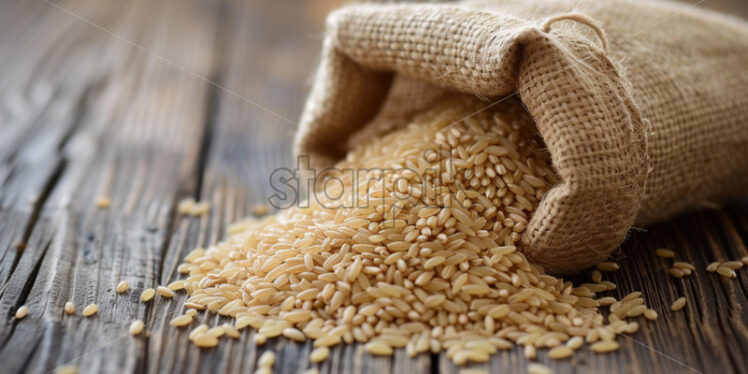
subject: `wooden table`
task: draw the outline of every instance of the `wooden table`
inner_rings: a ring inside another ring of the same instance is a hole
[[[3,1],[0,11],[0,373],[48,372],[62,365],[76,365],[82,373],[127,372],[253,372],[259,355],[268,348],[278,353],[275,372],[295,373],[309,367],[310,343],[297,344],[276,338],[257,349],[247,328],[238,340],[224,339],[216,350],[200,350],[188,342],[185,331],[171,328],[166,321],[179,312],[183,293],[174,301],[138,302],[139,290],[178,279],[175,268],[188,251],[220,240],[228,223],[249,214],[249,207],[267,197],[269,173],[276,167],[291,165],[290,141],[320,45],[323,15],[338,1],[198,1],[194,0],[124,1]],[[586,347],[570,360],[551,361],[543,351],[537,359],[560,372],[740,372],[748,366],[748,272],[741,270],[737,280],[723,281],[703,269],[710,261],[735,259],[748,255],[748,201],[743,200],[718,208],[688,214],[645,230],[635,230],[615,256],[623,268],[608,277],[620,286],[610,294],[617,297],[640,289],[661,318],[653,323],[642,321],[639,333],[619,339],[623,348],[614,354],[595,355]],[[330,359],[318,366],[322,372],[417,373],[458,371],[444,355],[424,355],[410,359],[401,349],[392,357],[370,357],[358,345],[334,347]],[[696,264],[698,270],[690,277],[680,280],[667,276],[668,261],[655,256],[652,249],[662,247],[676,249],[677,258]],[[525,372],[528,362],[517,349],[496,355],[487,365],[474,365],[496,372]],[[211,202],[209,215],[194,217],[177,214],[176,203],[187,196]],[[62,307],[70,299],[80,311],[89,303],[98,303],[100,312],[92,318],[64,315]],[[127,327],[133,319],[145,319],[150,336],[129,337]],[[721,1],[711,6],[747,14],[744,2]],[[690,300],[683,312],[669,312],[669,304],[681,295]],[[29,315],[20,321],[13,318],[16,308],[28,304]],[[124,279],[133,289],[119,296],[113,288]],[[98,208],[95,201],[104,195],[112,200],[109,209]],[[224,321],[211,314],[201,317],[208,324]]]

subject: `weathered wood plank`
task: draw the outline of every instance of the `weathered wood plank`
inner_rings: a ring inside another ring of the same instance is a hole
[[[218,51],[224,64],[217,79],[223,89],[215,89],[215,110],[204,174],[198,198],[211,203],[210,217],[177,217],[178,225],[165,256],[162,282],[166,283],[179,277],[173,270],[186,254],[197,246],[208,246],[223,237],[227,224],[250,214],[251,204],[264,201],[269,189],[268,178],[274,168],[290,164],[290,143],[295,127],[281,117],[296,118],[301,107],[305,90],[303,83],[314,66],[310,64],[301,69],[294,69],[299,55],[315,56],[319,42],[306,40],[298,35],[310,31],[303,11],[289,15],[282,11],[292,5],[287,2],[271,3],[259,1],[228,3],[223,10],[220,34],[224,38]],[[181,372],[215,370],[219,372],[253,372],[260,353],[269,348],[278,352],[276,372],[296,373],[306,368],[310,344],[296,344],[274,338],[258,349],[252,342],[252,331],[244,330],[240,340],[223,339],[217,349],[200,351],[186,339],[186,331],[177,331],[164,323],[182,310],[160,310],[169,316],[155,325],[149,344],[149,357],[159,357],[149,361],[148,371],[154,373],[169,371]],[[204,315],[201,320],[212,325],[233,320]],[[318,18],[311,22],[321,31],[322,20]],[[313,8],[313,4],[305,5],[295,3],[294,7]],[[316,12],[321,18],[325,12]]]
[[[15,2],[11,11],[2,13],[4,36],[13,35],[18,46],[38,45],[48,53],[56,56],[57,65],[36,55],[39,49],[32,49],[29,54],[7,53],[0,57],[0,69],[3,73],[0,83],[3,90],[0,96],[0,127],[3,135],[0,139],[0,225],[4,230],[3,242],[0,248],[0,314],[4,317],[0,322],[0,341],[12,330],[13,320],[6,318],[25,296],[39,261],[44,255],[46,245],[26,245],[33,229],[37,225],[43,231],[48,232],[49,219],[37,219],[41,206],[63,169],[65,162],[60,151],[78,124],[81,106],[95,90],[100,69],[92,69],[90,59],[83,63],[71,64],[72,55],[55,49],[53,37],[45,41],[37,40],[42,33],[53,34],[60,30],[68,31],[73,39],[80,38],[84,33],[80,28],[72,27],[68,17],[54,23],[48,13],[38,14],[44,7],[35,2]],[[103,45],[102,40],[93,38],[73,50],[83,56],[93,56],[93,50]],[[36,18],[46,21],[34,32],[24,33],[24,26]],[[61,69],[65,74],[49,74],[55,67]],[[15,55],[19,56],[19,62],[8,58]],[[67,74],[78,75],[76,80]],[[89,68],[91,75],[83,74]],[[63,48],[70,43],[62,43]]]
[[[211,76],[215,18],[203,16],[211,7],[195,2],[173,1],[154,3],[133,1],[109,28],[117,37],[78,19],[90,34],[81,33],[78,44],[100,35],[107,41],[98,51],[102,62],[110,61],[106,83],[97,97],[84,108],[85,115],[57,156],[65,161],[65,166],[42,210],[40,221],[51,221],[49,232],[42,230],[46,225],[35,225],[29,247],[38,249],[22,256],[9,284],[3,306],[24,303],[32,310],[26,319],[13,322],[12,333],[0,350],[0,360],[7,371],[46,372],[61,364],[77,364],[83,372],[140,372],[148,359],[145,354],[146,338],[131,338],[126,331],[131,319],[145,318],[154,305],[138,303],[139,292],[144,288],[156,286],[160,277],[162,252],[169,239],[172,212],[181,192],[194,188],[206,115],[208,83],[198,77]],[[75,13],[99,25],[93,14],[100,9],[118,10],[114,3],[97,6],[88,4],[66,4],[65,13],[50,5],[47,10],[66,20]],[[64,316],[60,309],[66,300],[74,300],[79,312],[89,303],[98,303],[100,312],[94,317]],[[125,295],[117,295],[113,287],[122,279],[128,280],[133,289]],[[111,209],[98,209],[94,202],[99,196],[108,196],[112,202]],[[96,82],[95,77],[79,76],[82,81]],[[63,54],[62,59],[77,57]]]

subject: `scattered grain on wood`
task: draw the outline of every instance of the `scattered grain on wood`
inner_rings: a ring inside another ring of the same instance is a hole
[[[266,204],[260,203],[253,205],[251,209],[252,214],[256,216],[264,216],[268,214],[269,210]]]
[[[537,350],[534,345],[529,344],[524,346],[523,353],[526,359],[533,360],[537,357]]]
[[[675,261],[672,266],[675,268],[691,270],[691,271],[695,271],[696,269],[694,265],[690,263],[679,261]]]
[[[668,271],[670,275],[676,278],[683,278],[684,274],[681,269],[673,267],[674,268],[670,268]]]
[[[170,283],[166,286],[167,288],[173,291],[177,291],[182,290],[184,289],[185,281],[183,280],[177,280]]]
[[[264,351],[258,360],[258,365],[261,367],[268,367],[268,368],[273,366],[275,362],[275,354],[271,351]]]
[[[551,349],[548,354],[548,357],[552,359],[561,359],[570,357],[573,353],[573,349],[571,347],[564,345],[560,345],[556,347]]]
[[[193,322],[193,317],[189,315],[185,314],[176,317],[170,321],[170,325],[172,326],[179,327],[185,326]]]
[[[537,363],[530,363],[528,366],[528,374],[553,374],[553,373],[552,369],[544,365]]]
[[[267,340],[267,336],[263,335],[265,334],[258,333],[254,335],[253,340],[256,345],[260,346],[264,344]]]
[[[134,336],[138,336],[143,330],[145,325],[143,321],[141,320],[134,320],[130,325],[129,329],[129,333]]]
[[[154,296],[156,291],[152,288],[147,288],[149,289],[145,289],[141,294],[141,298],[140,298],[142,302],[147,302],[151,300]]]
[[[218,340],[216,337],[206,334],[202,334],[197,336],[193,339],[193,343],[197,346],[201,348],[210,348],[214,347],[218,345]]]
[[[602,273],[598,270],[596,269],[591,272],[591,278],[593,281],[593,282],[597,283],[602,281]]]
[[[466,369],[461,369],[459,372],[459,374],[490,374],[489,371],[483,369],[473,368],[464,368]]]
[[[720,265],[729,268],[733,270],[737,270],[741,269],[744,265],[742,261],[734,260],[736,261],[730,261],[724,262]]]
[[[23,319],[28,314],[29,308],[25,305],[20,307],[16,310],[15,317],[17,319]]]
[[[656,320],[658,317],[658,315],[656,311],[652,309],[647,309],[643,314],[646,319],[651,320]]]
[[[720,265],[716,270],[718,274],[726,278],[736,278],[737,276],[736,271],[726,266]]]
[[[665,258],[674,258],[675,254],[672,250],[664,248],[660,248],[655,250],[655,252],[658,257]]]
[[[64,308],[64,312],[69,315],[71,315],[75,313],[75,305],[70,301],[69,301],[65,303]]]
[[[96,304],[89,304],[89,305],[85,307],[82,313],[84,316],[88,317],[92,316],[98,312],[98,305]]]
[[[393,351],[392,347],[382,341],[378,341],[374,340],[376,341],[371,341],[365,345],[365,348],[368,353],[375,355],[392,355]]]
[[[601,262],[596,265],[596,268],[601,271],[611,272],[616,271],[620,268],[618,264],[614,262]]]
[[[95,202],[97,207],[104,209],[109,208],[111,205],[111,201],[109,197],[105,196],[101,196],[97,198]]]
[[[121,294],[127,292],[129,288],[129,284],[125,281],[121,281],[117,286],[116,289],[117,293]]]
[[[688,300],[684,297],[680,297],[672,303],[670,309],[673,311],[678,311],[682,309],[686,304]]]
[[[210,211],[210,204],[207,202],[202,201],[196,203],[192,206],[191,207],[189,211],[189,214],[193,216],[200,216],[208,214]]]
[[[318,347],[313,350],[310,354],[309,358],[311,362],[320,362],[326,360],[329,355],[329,351],[330,352],[328,347]]]
[[[156,290],[161,297],[168,298],[173,298],[174,294],[174,292],[170,289],[166,287],[162,286],[158,286]]]
[[[615,341],[602,341],[592,344],[590,347],[591,350],[598,353],[605,353],[614,351],[618,349],[620,344]]]
[[[707,265],[706,270],[709,272],[716,272],[721,263],[722,262],[716,261]]]
[[[177,207],[177,212],[180,214],[185,215],[189,215],[192,209],[195,204],[195,200],[192,198],[186,198],[181,200],[180,200]]]
[[[55,374],[78,374],[79,371],[77,366],[73,365],[65,365],[57,368],[54,371]]]

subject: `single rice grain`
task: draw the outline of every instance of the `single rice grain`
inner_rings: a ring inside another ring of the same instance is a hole
[[[167,298],[171,298],[174,296],[174,292],[170,289],[166,287],[162,286],[158,286],[156,290],[161,297]]]
[[[656,249],[656,251],[655,252],[657,256],[663,258],[672,258],[676,255],[675,254],[672,250],[663,248]]]
[[[121,281],[116,287],[116,289],[117,293],[121,294],[127,292],[129,288],[129,286],[127,282],[125,281]]]
[[[553,374],[553,373],[552,369],[544,365],[537,363],[530,363],[527,368],[528,374]]]
[[[311,351],[309,358],[311,362],[320,362],[326,360],[329,355],[329,348],[327,347],[318,347]]]
[[[686,305],[687,301],[685,297],[680,297],[672,303],[670,309],[673,311],[678,311],[684,307]]]
[[[148,288],[143,291],[141,295],[141,301],[143,302],[147,302],[151,300],[155,294],[156,291],[152,288]]]
[[[591,345],[590,350],[591,348],[594,352],[601,353],[611,352],[616,350],[619,348],[619,344],[615,341],[600,341],[602,342],[598,342]]]
[[[16,310],[15,317],[17,319],[22,319],[28,314],[29,308],[25,305],[20,307]]]
[[[136,320],[131,323],[131,324],[129,328],[129,333],[134,336],[138,335],[143,331],[144,327],[144,322],[141,320]]]
[[[64,312],[69,315],[71,315],[75,313],[75,305],[70,301],[69,301],[65,303],[64,308]]]
[[[84,316],[88,317],[92,316],[98,312],[98,305],[96,304],[89,304],[89,305],[85,307],[82,313]]]

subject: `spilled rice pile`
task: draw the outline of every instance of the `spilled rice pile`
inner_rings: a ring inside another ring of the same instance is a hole
[[[260,221],[238,223],[230,228],[228,239],[212,247],[193,251],[178,269],[188,277],[169,288],[185,288],[191,297],[184,303],[189,312],[172,320],[174,327],[192,324],[196,308],[235,318],[235,326],[197,326],[189,336],[198,347],[216,347],[222,334],[237,335],[237,330],[250,326],[257,329],[256,343],[281,335],[297,341],[314,340],[311,362],[326,360],[329,347],[342,343],[362,342],[370,354],[389,355],[397,348],[405,348],[409,355],[443,351],[458,365],[471,361],[487,361],[493,352],[521,344],[527,357],[533,358],[538,348],[550,348],[550,358],[567,358],[586,341],[595,352],[617,350],[616,333],[635,333],[639,324],[625,318],[645,315],[653,320],[657,313],[647,308],[637,292],[621,300],[597,295],[616,286],[603,280],[577,287],[530,264],[516,246],[531,214],[556,179],[533,124],[518,102],[505,102],[485,111],[476,100],[452,100],[417,116],[409,126],[356,147],[336,168],[371,169],[352,178],[344,172],[305,208],[292,208]],[[611,313],[606,319],[599,308],[609,305]],[[352,201],[353,206],[335,208]],[[600,270],[613,270],[610,263]]]
[[[211,327],[205,324],[191,328],[188,339],[201,348],[217,347],[222,337],[240,338],[240,330],[250,326],[258,331],[252,336],[258,345],[278,335],[296,341],[314,340],[310,362],[323,362],[330,354],[329,347],[342,343],[363,342],[369,354],[388,355],[403,347],[409,356],[443,351],[456,364],[487,361],[496,350],[522,346],[526,357],[534,360],[538,349],[548,349],[550,359],[566,359],[586,343],[597,353],[617,350],[616,334],[633,333],[640,327],[632,318],[658,319],[657,311],[647,307],[639,291],[618,299],[600,294],[616,288],[615,284],[603,280],[603,273],[620,269],[614,262],[600,262],[590,273],[591,282],[577,286],[545,273],[540,267],[530,264],[516,247],[532,213],[556,179],[541,141],[535,136],[533,124],[519,102],[507,101],[486,109],[476,100],[454,99],[417,116],[409,126],[358,146],[319,184],[325,188],[309,200],[309,207],[289,209],[261,221],[247,220],[230,226],[228,239],[209,248],[193,250],[177,269],[187,277],[159,287],[138,290],[141,302],[148,303],[156,297],[171,299],[182,289],[189,293],[183,313],[169,321],[176,328],[193,325],[200,310],[235,318],[235,322]],[[737,260],[711,262],[705,269],[725,279],[736,278],[736,271],[748,265],[748,255]],[[662,247],[653,254],[672,261],[667,270],[674,278],[688,277],[696,269],[692,264],[676,260],[675,252]],[[209,213],[210,205],[189,199],[179,203],[179,214],[197,216]],[[258,360],[258,373],[272,373],[275,354],[267,350]],[[128,329],[133,336],[149,333],[143,320],[135,320]],[[552,370],[536,362],[528,366],[529,373],[548,374]],[[14,319],[21,320],[34,313],[26,305],[18,307]],[[681,297],[673,301],[669,310],[676,312],[685,308],[688,299]],[[99,305],[90,303],[80,313],[94,319]],[[117,294],[126,294],[131,289],[126,280],[116,285]],[[62,309],[68,315],[76,314],[76,306],[69,300]],[[55,372],[76,373],[76,366],[63,366]],[[252,207],[254,215],[266,215],[267,207]],[[303,373],[317,373],[313,367]]]

